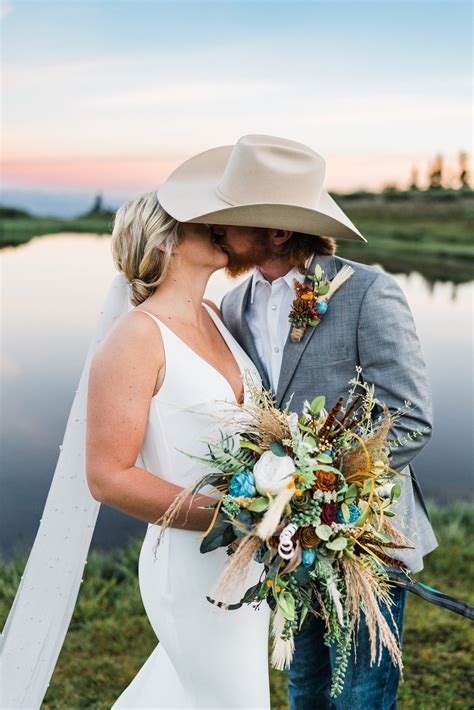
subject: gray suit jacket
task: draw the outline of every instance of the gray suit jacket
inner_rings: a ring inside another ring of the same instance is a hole
[[[412,431],[424,428],[425,432],[393,450],[392,467],[406,475],[402,479],[402,494],[397,504],[398,517],[392,520],[416,546],[416,550],[402,551],[394,555],[400,559],[415,573],[423,568],[423,556],[436,548],[437,544],[418,482],[410,463],[430,438],[432,413],[429,382],[412,315],[402,290],[392,277],[376,268],[333,256],[314,256],[311,271],[319,261],[325,278],[332,279],[345,262],[354,268],[354,274],[331,299],[328,312],[316,328],[308,327],[300,343],[293,343],[287,336],[276,396],[277,406],[282,406],[292,397],[290,410],[300,413],[305,400],[320,394],[325,395],[328,406],[332,406],[340,395],[347,396],[349,380],[355,376],[355,366],[361,365],[363,380],[375,385],[375,395],[394,411],[408,400],[412,405],[408,413],[397,420],[392,433],[393,438],[405,437]],[[250,293],[251,277],[223,297],[221,308],[225,324],[259,369],[265,387],[269,388],[268,378],[256,350],[245,315]]]

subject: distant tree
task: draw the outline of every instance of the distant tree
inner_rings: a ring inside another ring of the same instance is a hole
[[[79,216],[79,218],[102,217],[110,218],[113,214],[112,211],[104,207],[102,195],[99,192],[95,197],[91,208],[87,211]]]
[[[400,189],[400,187],[395,183],[391,183],[385,185],[381,191],[381,195],[382,195],[384,199],[393,200],[397,200],[406,199],[407,195],[406,191]]]
[[[415,165],[413,166],[411,171],[411,175],[409,189],[412,190],[416,190],[418,191],[420,189],[418,184],[419,176],[419,172]]]
[[[103,208],[103,199],[101,194],[100,193],[96,195],[93,205],[91,209],[91,213],[101,213]]]
[[[31,214],[24,210],[6,206],[0,206],[0,218],[10,219],[31,218]]]
[[[461,189],[470,189],[470,174],[468,160],[468,154],[464,151],[459,152],[459,166],[460,172],[459,177],[460,185]]]
[[[443,172],[443,158],[441,154],[438,154],[435,158],[430,171],[429,176],[429,189],[442,189]]]

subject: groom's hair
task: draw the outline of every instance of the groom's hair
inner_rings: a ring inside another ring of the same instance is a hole
[[[281,248],[281,254],[287,255],[292,267],[296,267],[303,270],[308,259],[315,253],[322,255],[334,255],[336,252],[336,241],[331,237],[311,235],[295,232]]]

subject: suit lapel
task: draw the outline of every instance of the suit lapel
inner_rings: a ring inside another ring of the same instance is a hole
[[[284,349],[281,368],[276,395],[276,402],[278,407],[282,407],[282,401],[289,384],[298,365],[305,348],[317,329],[317,327],[308,326],[300,342],[294,344],[290,338],[290,327]],[[318,262],[324,273],[325,279],[332,279],[337,272],[336,262],[333,256],[325,255],[315,255],[312,260],[308,271],[312,274]]]
[[[270,385],[267,374],[258,354],[247,320],[245,313],[250,296],[251,288],[252,276],[248,281],[244,283],[235,305],[236,326],[236,330],[239,334],[240,343],[251,359],[257,368],[262,379],[263,385],[266,389],[270,389]]]

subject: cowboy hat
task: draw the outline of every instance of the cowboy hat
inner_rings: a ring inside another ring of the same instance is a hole
[[[306,145],[279,137],[252,134],[241,137],[236,144],[217,147],[195,155],[176,168],[158,189],[158,199],[165,211],[178,221],[228,225],[277,228],[321,236],[367,241],[324,188],[325,164],[323,157]]]

